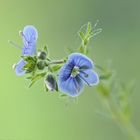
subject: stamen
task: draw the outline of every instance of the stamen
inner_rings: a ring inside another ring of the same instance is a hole
[[[71,77],[76,77],[79,73],[79,67],[75,66],[74,65],[74,69],[73,67],[71,74]]]
[[[20,46],[13,41],[9,40],[8,39],[8,43],[9,43],[15,47],[19,49],[23,49],[20,47],[18,47]]]
[[[28,43],[29,43],[26,38],[22,31],[19,32],[19,33],[21,36],[25,41],[25,47],[27,48],[28,47]]]

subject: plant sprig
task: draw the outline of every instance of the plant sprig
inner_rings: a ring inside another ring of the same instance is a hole
[[[23,49],[23,56],[21,56],[22,61],[20,61],[19,69],[18,74],[25,74],[29,76],[26,79],[30,80],[30,84],[29,87],[32,87],[37,81],[43,79],[44,81],[45,92],[52,91],[59,91],[57,80],[58,71],[65,65],[64,69],[62,69],[61,73],[61,77],[60,81],[64,83],[59,87],[64,91],[68,92],[68,95],[73,97],[79,95],[83,86],[83,82],[90,86],[91,85],[98,84],[96,87],[97,92],[101,101],[102,102],[106,112],[102,112],[99,114],[106,114],[103,116],[110,116],[107,118],[110,118],[120,126],[123,132],[132,140],[140,140],[140,137],[136,129],[133,125],[131,121],[130,100],[130,96],[133,90],[133,84],[129,84],[117,82],[115,75],[113,70],[107,69],[99,65],[95,65],[96,69],[97,69],[99,74],[99,78],[95,71],[92,70],[93,68],[92,60],[87,57],[88,53],[88,46],[90,39],[98,34],[103,30],[100,28],[96,29],[98,20],[94,26],[89,22],[80,28],[78,34],[81,40],[80,46],[76,52],[77,53],[71,52],[70,60],[68,60],[68,55],[60,60],[54,60],[50,59],[48,47],[44,45],[43,49],[36,51],[36,43],[38,35],[37,30],[32,26],[27,26],[24,28],[26,32],[27,36],[24,33],[24,31],[21,33],[25,47]],[[69,83],[66,84],[66,87],[63,87],[64,84],[69,77],[72,82],[69,88],[67,87]],[[79,64],[79,59],[85,63],[86,62],[85,66],[83,67],[83,63]],[[62,97],[68,97],[67,94],[58,94]],[[88,79],[90,74],[94,79]],[[73,63],[78,61],[79,66]],[[76,91],[74,95],[70,90]],[[18,45],[12,42],[10,43],[12,44],[17,46]],[[24,63],[26,64],[20,69]],[[34,33],[31,37],[31,33]],[[90,73],[85,73],[88,71]],[[30,45],[28,44],[30,41]]]

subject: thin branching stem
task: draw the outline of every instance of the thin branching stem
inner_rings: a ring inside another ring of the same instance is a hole
[[[140,140],[140,137],[136,129],[133,125],[131,121],[127,119],[126,118],[125,114],[121,111],[112,98],[110,94],[108,97],[105,97],[105,101],[104,102],[107,108],[111,114],[111,117],[113,121],[117,124],[118,124],[122,131],[123,133],[124,131],[125,135],[127,135],[130,140]]]
[[[47,64],[51,65],[60,64],[62,64],[66,62],[63,60],[55,60],[57,61],[52,61]]]

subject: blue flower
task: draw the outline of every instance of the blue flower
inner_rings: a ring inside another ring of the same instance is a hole
[[[89,86],[97,85],[99,81],[99,79],[97,73],[93,71],[94,66],[92,60],[91,60],[86,56],[79,53],[74,53],[70,55],[69,54],[68,60],[61,69],[59,73],[58,82],[58,86],[60,91],[67,94],[67,95],[72,96],[72,97],[77,96],[83,91],[84,85],[85,84],[87,84]]]
[[[28,56],[28,55],[32,56],[36,54],[36,44],[38,36],[38,33],[35,27],[34,26],[28,25],[29,26],[25,26],[23,30],[23,32],[21,32],[22,37],[23,41],[22,55],[24,56]],[[26,63],[22,58],[16,65],[15,69],[16,73],[16,74],[20,76],[25,74],[25,72],[22,68],[26,65]]]

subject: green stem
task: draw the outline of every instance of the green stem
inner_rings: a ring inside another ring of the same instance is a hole
[[[107,99],[108,105],[108,106],[110,109],[110,111],[112,115],[112,119],[118,124],[119,124],[119,125],[124,132],[129,136],[130,140],[140,140],[140,135],[139,137],[138,133],[132,123],[128,120],[126,118],[125,114],[121,111],[119,109],[110,95],[109,95]]]
[[[63,60],[55,60],[57,61],[52,61],[47,64],[49,65],[62,64],[66,62]]]

